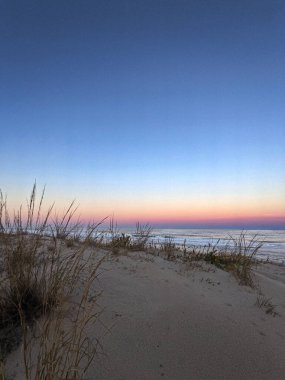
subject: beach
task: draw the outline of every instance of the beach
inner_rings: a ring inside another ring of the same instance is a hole
[[[284,298],[285,284],[285,267],[273,264],[259,264],[253,269],[254,287],[242,286],[234,275],[205,262],[187,265],[143,252],[132,252],[122,249],[118,254],[109,256],[101,266],[97,280],[94,286],[94,293],[101,292],[97,307],[101,310],[99,320],[94,326],[89,327],[88,335],[100,341],[97,353],[84,378],[105,380],[110,379],[118,380],[137,379],[146,380],[153,379],[195,379],[199,380],[242,379],[254,380],[267,379],[280,380],[284,378],[285,368],[285,302]],[[7,362],[15,378],[21,379],[21,371],[17,364],[21,347],[10,355]],[[101,249],[100,255],[107,255]],[[267,302],[262,307],[262,299]]]

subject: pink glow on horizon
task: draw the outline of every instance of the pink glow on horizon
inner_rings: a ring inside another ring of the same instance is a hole
[[[179,224],[211,223],[216,225],[228,223],[233,224],[238,223],[243,224],[272,224],[277,226],[285,224],[285,208],[275,204],[263,204],[262,211],[260,206],[244,204],[239,206],[227,204],[222,207],[220,203],[215,206],[211,204],[207,207],[207,204],[185,205],[183,208],[183,204],[175,205],[168,204],[164,206],[163,204],[152,204],[144,206],[126,207],[119,206],[115,208],[110,212],[106,206],[95,209],[89,208],[87,211],[83,206],[82,213],[83,220],[88,220],[93,219],[97,220],[107,216],[113,215],[115,220],[119,223],[126,224],[132,224],[138,221],[143,222],[147,222],[155,224],[173,223],[174,225]]]
[[[273,215],[245,215],[241,214],[235,215],[231,214],[217,215],[196,214],[195,216],[176,216],[169,214],[161,215],[147,215],[145,214],[141,215],[137,214],[131,215],[120,215],[115,213],[115,214],[106,216],[113,217],[116,223],[126,225],[133,225],[137,222],[154,224],[165,224],[182,225],[209,224],[218,226],[227,224],[232,225],[259,225],[261,226],[266,224],[278,227],[279,226],[285,226],[285,213],[281,214],[281,213]],[[98,219],[94,215],[93,218],[84,217],[84,221],[93,220],[100,220],[104,218],[104,215],[100,215]]]
[[[133,225],[137,222],[146,223],[153,225],[159,224],[178,225],[194,225],[207,224],[215,226],[226,225],[243,225],[248,226],[261,225],[270,225],[278,227],[285,226],[285,205],[284,200],[274,198],[264,199],[263,202],[254,199],[234,202],[234,198],[226,198],[215,199],[199,199],[196,201],[188,201],[184,199],[175,200],[155,199],[148,200],[126,199],[101,200],[85,199],[79,203],[79,208],[75,215],[74,220],[79,217],[82,222],[100,221],[107,217],[113,217],[115,222],[126,225]],[[51,215],[54,217],[55,213],[60,217],[67,209],[70,202],[63,197],[58,199]],[[12,216],[14,211],[19,209],[19,203],[15,200],[16,196],[12,202],[8,202]],[[43,215],[52,203],[48,197],[44,202]],[[26,204],[22,201],[23,209],[23,217],[25,214]]]

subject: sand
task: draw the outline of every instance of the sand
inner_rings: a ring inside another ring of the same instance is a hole
[[[262,265],[256,271],[256,284],[267,297],[272,297],[271,302],[278,305],[275,309],[280,315],[274,317],[256,305],[258,290],[239,285],[237,280],[230,274],[209,265],[199,269],[189,270],[183,265],[166,261],[160,258],[131,253],[105,265],[107,270],[101,277],[101,287],[104,292],[100,301],[105,308],[104,323],[113,326],[110,333],[102,340],[106,356],[97,357],[93,367],[97,379],[146,379],[235,379],[285,379],[285,269],[274,265]]]
[[[260,380],[265,379],[278,380],[285,379],[285,267],[269,264],[259,265],[255,270],[255,289],[245,286],[241,286],[233,275],[207,264],[197,268],[189,268],[185,264],[170,262],[158,257],[142,253],[129,252],[112,258],[101,266],[99,278],[95,286],[97,292],[103,290],[98,303],[103,310],[100,319],[102,323],[98,323],[89,331],[90,335],[100,339],[102,346],[102,353],[98,354],[84,378],[103,380],[150,380],[154,379],[185,380],[222,380],[237,379]],[[273,314],[256,305],[257,296],[260,292],[274,304]],[[9,360],[16,364],[18,352],[12,354]]]

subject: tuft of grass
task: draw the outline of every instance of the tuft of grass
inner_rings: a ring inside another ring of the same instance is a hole
[[[114,249],[122,248],[126,249],[130,248],[131,244],[131,237],[122,233],[118,236],[113,237],[111,244]]]
[[[83,379],[100,345],[98,341],[92,341],[88,335],[88,331],[96,322],[100,315],[100,311],[95,311],[96,301],[99,295],[91,297],[92,287],[100,261],[92,269],[88,268],[84,268],[85,276],[85,280],[82,288],[79,302],[69,303],[69,308],[61,307],[56,307],[48,317],[38,321],[38,323],[30,328],[24,321],[23,326],[23,337],[24,357],[23,359],[26,379],[46,379],[50,380],[55,379]]]
[[[144,224],[136,223],[136,227],[135,231],[131,236],[127,234],[120,232],[118,228],[113,219],[110,219],[110,226],[107,235],[109,235],[109,239],[106,239],[106,233],[102,232],[100,238],[98,241],[98,246],[107,249],[111,249],[113,253],[118,254],[122,250],[143,251],[150,247],[148,245],[152,229],[148,224]]]
[[[203,246],[198,246],[192,247],[189,249],[185,246],[185,242],[182,248],[182,261],[185,263],[190,263],[201,261],[208,261],[207,259],[212,253],[212,252],[216,250],[216,244],[218,244],[218,241],[215,245],[211,244],[210,244]]]
[[[167,237],[161,244],[160,248],[162,252],[164,252],[166,255],[166,259],[170,261],[174,261],[176,257],[175,255],[175,251],[177,251],[177,248],[173,238],[171,237]]]
[[[224,270],[234,273],[239,280],[240,284],[254,287],[254,283],[252,275],[252,268],[256,263],[256,255],[259,249],[262,247],[263,243],[257,239],[257,235],[253,237],[248,241],[244,232],[243,231],[237,239],[230,236],[228,245],[223,248],[217,248],[218,241],[215,246],[210,246],[204,258],[204,260]]]
[[[273,300],[270,298],[268,298],[263,295],[264,294],[259,294],[257,297],[256,301],[256,305],[260,308],[264,310],[266,314],[270,314],[274,317],[280,314],[277,313],[275,309],[276,308],[276,304],[275,306],[271,301]]]
[[[143,251],[147,249],[150,237],[152,232],[152,228],[148,223],[143,225],[138,222],[136,224],[136,229],[134,234],[133,235],[134,239],[131,242],[131,248],[132,250]]]
[[[44,194],[43,190],[38,204],[36,197],[36,184],[34,184],[27,206],[25,217],[22,208],[11,217],[9,213],[6,200],[0,190],[0,263],[1,267],[0,276],[0,349],[1,367],[4,368],[6,356],[22,342],[23,348],[23,363],[25,370],[25,379],[45,379],[68,378],[77,379],[82,378],[96,352],[96,348],[86,334],[89,325],[97,320],[98,314],[95,310],[96,302],[88,303],[101,260],[97,259],[87,242],[95,235],[101,223],[89,225],[80,238],[81,244],[74,244],[74,232],[83,226],[78,222],[71,224],[75,211],[74,202],[69,206],[62,219],[57,217],[52,220],[51,215],[53,205],[43,214],[42,209]],[[80,285],[81,295],[77,304],[72,304],[71,300]],[[75,318],[67,318],[72,308]],[[31,355],[36,346],[38,355]]]
[[[239,280],[240,284],[254,287],[254,282],[252,274],[252,268],[257,263],[256,256],[258,250],[262,247],[263,243],[259,241],[257,236],[247,239],[246,233],[242,231],[237,239],[229,235],[228,244],[225,246],[219,246],[220,241],[214,242],[204,246],[187,247],[185,242],[180,246],[176,246],[171,237],[166,239],[158,248],[154,246],[153,250],[159,250],[166,253],[166,260],[176,260],[181,261],[191,267],[196,267],[198,262],[207,262],[223,270],[233,273]]]
[[[114,253],[112,254],[118,254],[120,250],[121,249],[125,249],[129,248],[130,244],[130,236],[123,234],[125,233],[120,233],[118,229],[117,224],[115,223],[113,218],[110,219],[110,224],[108,232],[109,238],[103,243],[103,247],[107,249],[112,249],[110,250]]]

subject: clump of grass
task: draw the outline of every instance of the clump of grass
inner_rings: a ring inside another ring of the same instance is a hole
[[[114,249],[115,248],[122,248],[126,249],[130,248],[131,242],[131,237],[122,233],[120,235],[113,238],[111,243]]]
[[[131,250],[134,251],[143,251],[150,247],[148,245],[152,229],[148,224],[144,224],[136,223],[136,227],[135,232],[131,235],[124,233],[120,232],[116,224],[113,219],[111,219],[109,229],[107,233],[102,232],[101,235],[100,240],[98,240],[98,246],[107,249],[111,249],[113,253],[117,254],[121,251]],[[105,238],[108,234],[109,238]]]
[[[152,232],[152,228],[148,223],[143,225],[138,222],[136,224],[136,229],[134,234],[133,235],[134,239],[131,242],[131,249],[134,250],[143,251],[147,249],[150,237]]]
[[[0,243],[1,249],[2,267],[0,301],[0,328],[8,329],[20,324],[22,314],[28,324],[35,318],[44,313],[49,311],[57,301],[59,289],[58,277],[59,273],[55,273],[55,270],[60,272],[60,267],[52,265],[49,269],[45,260],[41,266],[39,264],[41,257],[41,241],[47,226],[47,222],[50,215],[51,209],[49,209],[43,221],[40,221],[40,215],[44,192],[43,191],[42,195],[37,213],[35,213],[35,207],[36,187],[34,186],[28,205],[27,216],[27,220],[24,225],[22,218],[22,209],[17,213],[11,221],[6,205],[1,197],[0,217],[2,233]],[[51,269],[52,276],[47,279],[44,273]],[[55,248],[51,253],[55,260],[58,251]]]
[[[72,201],[62,217],[55,215],[54,222],[54,234],[56,238],[61,239],[66,239],[71,236],[75,235],[78,231],[78,230],[83,229],[81,223],[78,219],[76,223],[73,222],[71,225],[71,221],[75,214],[77,210],[77,207],[75,207],[75,201]]]
[[[85,279],[80,298],[78,303],[71,303],[68,310],[62,307],[55,308],[50,315],[37,323],[32,329],[24,322],[23,337],[24,356],[23,361],[25,371],[26,379],[46,379],[50,380],[55,379],[82,379],[86,373],[100,345],[98,341],[90,339],[87,333],[88,329],[93,326],[96,321],[99,317],[101,311],[95,311],[96,299],[100,295],[90,298],[92,287],[100,261],[93,268],[89,266],[84,268],[84,273]],[[80,278],[82,281],[82,272]]]
[[[182,248],[182,261],[185,263],[192,264],[190,263],[201,261],[208,261],[204,259],[208,257],[208,256],[215,248],[216,245],[210,244],[203,246],[195,246],[188,249],[187,249],[185,242]]]
[[[120,233],[116,223],[115,223],[113,218],[110,219],[110,224],[109,229],[107,233],[108,236],[109,234],[109,238],[106,238],[102,245],[100,246],[106,249],[111,249],[111,250],[114,254],[118,254],[120,250],[121,249],[125,249],[129,248],[130,242],[130,236],[123,234],[125,233]]]
[[[165,253],[166,255],[166,259],[170,261],[171,261],[175,260],[176,256],[175,257],[175,252],[177,249],[175,242],[174,244],[174,240],[172,237],[169,237],[165,238],[160,247],[161,251]]]
[[[44,195],[44,190],[37,205],[36,202],[36,185],[34,185],[27,206],[27,211],[24,218],[22,208],[11,218],[9,214],[6,199],[0,191],[0,249],[1,253],[0,294],[0,356],[4,362],[6,356],[22,341],[23,345],[23,357],[26,379],[45,379],[68,378],[76,379],[81,378],[95,352],[90,340],[85,335],[86,327],[97,318],[94,308],[96,302],[89,305],[87,301],[90,295],[92,285],[96,277],[98,267],[101,261],[96,261],[94,253],[87,250],[89,246],[85,244],[94,234],[101,223],[89,225],[82,239],[82,244],[70,245],[74,231],[78,231],[79,221],[74,226],[71,222],[75,212],[74,202],[69,206],[62,219],[57,217],[51,221],[52,205],[45,214],[42,210]],[[82,286],[81,299],[74,305],[76,317],[69,320],[69,329],[63,328],[63,323],[66,319],[66,314],[70,308],[70,299],[80,282]],[[31,337],[30,333],[41,317],[42,327],[38,336]],[[31,356],[31,351],[34,346],[38,347],[39,355]]]
[[[209,245],[209,249],[204,258],[204,260],[224,270],[232,272],[236,275],[242,285],[254,286],[252,275],[252,268],[256,263],[256,255],[259,249],[262,247],[263,243],[257,239],[257,236],[252,237],[249,241],[247,241],[245,233],[243,231],[237,239],[230,236],[229,243],[225,248],[217,248],[218,243],[214,246]]]
[[[105,233],[104,229],[100,231],[99,229],[102,225],[108,218],[106,217],[99,222],[101,223],[92,222],[94,223],[89,223],[85,228],[81,228],[81,230],[75,234],[73,236],[73,240],[77,243],[82,243],[87,247],[94,248],[98,248],[102,247]]]
[[[264,310],[266,314],[270,314],[274,317],[278,315],[279,315],[278,312],[275,311],[276,305],[272,304],[272,299],[270,298],[265,297],[263,294],[259,294],[257,297],[256,304],[258,307]]]
[[[159,249],[167,253],[167,260],[180,260],[191,267],[196,266],[198,262],[207,262],[223,270],[231,272],[236,276],[241,284],[254,287],[254,283],[252,273],[253,266],[257,263],[256,256],[258,250],[262,247],[263,243],[255,236],[250,239],[247,239],[246,233],[242,231],[237,239],[231,236],[230,236],[227,244],[223,246],[219,244],[220,240],[207,244],[209,245],[201,246],[187,247],[185,240],[182,246],[177,246],[169,239],[164,242]]]

